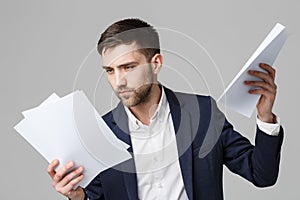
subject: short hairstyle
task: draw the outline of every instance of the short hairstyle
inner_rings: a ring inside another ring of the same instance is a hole
[[[102,33],[100,38],[98,42],[97,49],[100,55],[108,49],[123,44],[131,44],[135,41],[139,49],[137,50],[145,56],[149,63],[151,59],[155,54],[160,53],[160,49],[159,38],[157,31],[151,25],[146,22],[136,18],[131,18],[129,19],[124,19],[116,22],[111,25]]]

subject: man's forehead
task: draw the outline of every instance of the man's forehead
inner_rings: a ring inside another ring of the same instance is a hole
[[[102,52],[102,64],[103,66],[107,66],[118,65],[118,63],[122,64],[122,62],[126,62],[130,57],[132,59],[140,56],[141,53],[138,51],[136,51],[140,49],[135,43],[133,43],[129,45],[123,44],[119,45],[115,47],[109,48]]]

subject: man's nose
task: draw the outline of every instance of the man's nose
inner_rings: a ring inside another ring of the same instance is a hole
[[[116,83],[118,87],[123,86],[125,86],[127,82],[126,81],[126,77],[124,73],[122,73],[118,72],[117,74],[116,72]]]

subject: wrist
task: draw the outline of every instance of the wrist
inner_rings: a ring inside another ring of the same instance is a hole
[[[258,117],[262,122],[275,124],[276,122],[276,118],[274,114],[272,113],[270,114],[266,114],[263,116],[258,115]]]
[[[83,188],[79,187],[69,196],[68,197],[69,200],[86,200],[87,198],[86,194]]]

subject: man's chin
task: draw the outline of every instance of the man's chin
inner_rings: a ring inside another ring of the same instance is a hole
[[[119,97],[120,100],[123,105],[127,107],[131,107],[132,101],[131,103],[130,98]]]
[[[129,107],[133,107],[139,104],[138,102],[133,99],[132,98],[132,97],[128,99],[120,98],[120,99],[123,105],[129,108]]]

